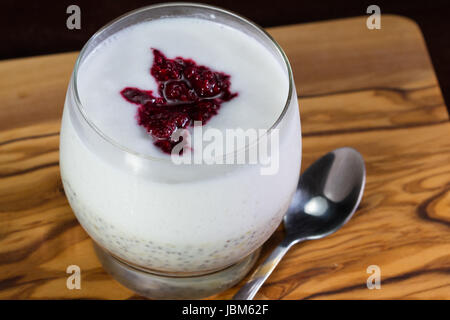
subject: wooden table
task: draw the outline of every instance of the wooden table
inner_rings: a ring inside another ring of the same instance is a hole
[[[303,132],[303,169],[326,151],[342,146],[354,146],[364,155],[367,167],[367,181],[365,194],[359,210],[348,224],[337,233],[322,240],[300,244],[290,251],[257,296],[262,299],[369,299],[450,298],[450,126],[449,119],[421,32],[415,23],[402,17],[382,15],[382,30],[367,30],[365,17],[275,28],[268,30],[285,50],[292,64],[298,90]],[[91,241],[75,219],[64,195],[59,174],[58,159],[59,126],[66,88],[77,52],[0,62],[0,299],[80,298],[126,299],[139,297],[112,279],[102,268],[93,251]],[[73,264],[80,266],[82,274],[81,290],[67,290],[66,285],[66,267]],[[381,290],[369,290],[366,286],[368,265],[378,265],[381,270]],[[265,254],[281,239],[282,231],[278,230],[265,246]],[[236,287],[212,298],[229,299],[236,291]]]

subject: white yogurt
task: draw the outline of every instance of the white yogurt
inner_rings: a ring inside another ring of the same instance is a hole
[[[263,45],[242,32],[222,24],[191,18],[172,18],[137,24],[119,32],[100,45],[82,64],[78,74],[78,87],[80,99],[89,118],[108,136],[119,143],[143,154],[161,157],[160,151],[154,147],[144,129],[136,125],[135,117],[137,106],[128,102],[120,96],[120,91],[127,86],[158,92],[157,84],[150,74],[150,69],[153,63],[153,55],[150,48],[159,49],[170,59],[180,56],[193,59],[199,64],[231,75],[231,91],[240,94],[237,98],[223,104],[220,110],[220,116],[213,117],[205,126],[224,130],[228,128],[269,128],[279,116],[287,99],[289,82],[286,73],[277,61]]]
[[[220,168],[207,177],[193,174],[191,178],[178,181],[163,178],[172,174],[174,169],[169,157],[153,146],[152,139],[136,121],[136,106],[124,100],[119,94],[122,89],[129,86],[157,92],[156,84],[149,72],[153,57],[150,48],[158,48],[169,58],[180,56],[194,59],[197,63],[231,75],[231,91],[240,93],[234,100],[223,103],[219,113],[204,126],[224,130],[230,128],[270,128],[282,113],[288,95],[289,81],[285,67],[258,41],[243,32],[215,22],[191,18],[168,18],[138,24],[117,33],[100,44],[80,65],[77,82],[80,100],[87,116],[103,134],[123,146],[136,152],[164,159],[169,163],[147,163],[157,168],[159,179],[153,179],[148,175],[142,175],[127,164],[127,156],[106,154],[89,145],[74,117],[77,113],[70,86],[62,121],[60,151],[61,172],[66,194],[78,219],[93,239],[116,256],[139,266],[163,272],[203,272],[220,269],[234,263],[252,252],[266,240],[279,224],[297,184],[301,154],[300,129],[295,91],[290,107],[278,127],[280,131],[280,168],[275,175],[261,176],[259,165],[229,167],[224,174]],[[97,134],[92,129],[87,136]],[[116,157],[125,160],[114,162]]]

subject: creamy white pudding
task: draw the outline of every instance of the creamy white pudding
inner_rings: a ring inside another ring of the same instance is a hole
[[[72,208],[83,227],[96,242],[115,256],[137,266],[165,273],[202,273],[227,267],[243,258],[260,246],[273,232],[280,222],[297,184],[301,157],[301,143],[298,107],[294,88],[288,105],[290,79],[284,60],[255,38],[237,29],[218,22],[197,18],[163,18],[130,26],[99,42],[82,58],[70,84],[62,121],[60,149],[61,173],[65,190]],[[120,93],[125,88],[130,87],[153,91],[153,95],[158,95],[157,81],[150,73],[154,57],[151,48],[159,50],[170,59],[181,57],[194,60],[198,64],[227,74],[230,78],[230,90],[239,94],[231,100],[222,102],[217,114],[206,122],[203,129],[216,128],[222,131],[232,128],[270,129],[275,123],[280,136],[279,149],[279,170],[273,175],[261,175],[261,165],[178,166],[172,163],[170,157],[154,145],[154,139],[138,122],[136,116],[138,106],[127,101]]]
[[[136,125],[136,106],[120,97],[120,91],[126,87],[135,87],[145,90],[151,90],[157,94],[158,90],[157,83],[150,73],[153,61],[152,48],[160,50],[169,58],[181,57],[195,60],[199,65],[203,65],[215,70],[223,71],[231,76],[231,91],[239,93],[238,97],[227,102],[220,108],[220,116],[214,117],[204,127],[211,127],[223,130],[231,128],[259,128],[268,129],[281,114],[288,95],[289,79],[280,64],[267,49],[255,39],[238,30],[222,24],[194,18],[170,18],[141,23],[122,30],[101,43],[86,59],[80,67],[77,80],[80,99],[88,117],[94,122],[103,133],[119,143],[137,152],[160,158],[162,154],[153,145],[142,127]]]

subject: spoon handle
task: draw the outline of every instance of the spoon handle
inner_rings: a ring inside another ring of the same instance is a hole
[[[252,300],[260,288],[269,276],[292,245],[292,242],[283,241],[275,248],[269,256],[255,271],[248,282],[233,296],[232,300]]]

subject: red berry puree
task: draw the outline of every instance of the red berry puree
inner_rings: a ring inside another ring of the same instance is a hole
[[[170,154],[173,148],[182,138],[175,141],[170,137],[178,128],[185,128],[193,125],[195,121],[201,121],[202,126],[217,114],[223,102],[229,101],[238,95],[230,92],[230,76],[222,72],[214,71],[205,66],[197,65],[195,61],[178,57],[169,60],[161,51],[153,48],[154,61],[150,72],[157,82],[159,96],[155,96],[152,91],[131,87],[124,88],[120,93],[127,101],[139,105],[137,112],[137,120],[139,125],[144,127],[155,140],[154,145],[164,152]]]

